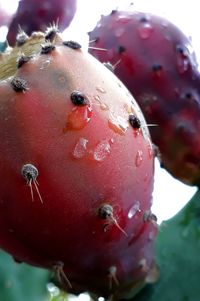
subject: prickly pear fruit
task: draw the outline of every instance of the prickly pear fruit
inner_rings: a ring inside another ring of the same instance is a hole
[[[103,64],[81,49],[81,45],[73,41],[63,41],[52,28],[51,41],[45,41],[45,37],[42,33],[35,34],[22,45],[5,54],[0,64],[0,92],[1,96],[0,117],[0,232],[0,246],[18,260],[53,270],[62,286],[72,293],[79,293],[86,290],[101,296],[114,296],[118,298],[125,298],[128,291],[131,295],[147,282],[152,280],[152,269],[155,273],[154,252],[154,242],[157,231],[156,218],[151,212],[151,198],[153,186],[154,156],[147,126],[138,105],[125,87]]]
[[[35,31],[44,31],[47,26],[51,23],[56,23],[58,22],[60,30],[63,30],[68,27],[74,16],[76,11],[77,4],[77,0],[47,0],[43,1],[39,0],[20,0],[18,8],[16,13],[10,25],[7,37],[8,41],[10,45],[14,45],[16,40],[16,36],[18,35],[19,27],[28,35]]]
[[[90,34],[90,40],[94,42],[93,46],[107,49],[107,51],[97,51],[91,47],[90,52],[101,61],[106,63],[122,81],[126,85],[138,102],[142,110],[149,125],[153,142],[158,146],[161,154],[161,160],[162,164],[172,175],[185,183],[192,185],[200,185],[200,141],[199,137],[200,125],[199,121],[200,117],[200,77],[194,53],[191,47],[190,41],[180,29],[168,21],[158,16],[136,12],[113,11],[110,15],[102,17],[98,25]]]

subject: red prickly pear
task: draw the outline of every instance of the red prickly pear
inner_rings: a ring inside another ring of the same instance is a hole
[[[138,105],[125,87],[103,64],[81,49],[81,45],[73,41],[63,42],[57,33],[50,42],[45,42],[45,37],[39,33],[32,36],[20,47],[16,47],[10,52],[4,54],[0,66],[2,71],[0,85],[1,100],[0,113],[0,178],[0,247],[12,254],[18,261],[24,261],[30,264],[53,269],[62,287],[73,293],[79,293],[86,290],[101,297],[113,295],[117,298],[125,298],[127,293],[133,294],[149,280],[149,274],[155,269],[154,254],[154,242],[157,231],[155,217],[150,213],[154,170],[154,156],[147,126]]]
[[[77,1],[75,0],[30,0],[21,0],[18,7],[17,11],[10,25],[9,30],[7,37],[8,41],[10,45],[14,45],[17,37],[19,27],[28,35],[35,31],[44,31],[47,26],[52,23],[58,23],[60,31],[68,27],[74,16],[76,11]]]
[[[200,115],[200,77],[194,53],[191,47],[190,41],[180,29],[168,21],[155,15],[138,12],[133,12],[113,11],[110,15],[102,17],[98,25],[90,34],[90,40],[95,42],[91,46],[108,49],[105,51],[98,51],[91,47],[90,52],[102,62],[109,63],[110,66],[114,66],[113,71],[131,92],[139,104],[150,127],[150,132],[154,143],[159,147],[162,166],[166,168],[173,176],[185,183],[192,185],[200,185],[200,141],[199,137],[200,125],[199,121]]]

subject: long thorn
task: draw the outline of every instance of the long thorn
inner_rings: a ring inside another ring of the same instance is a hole
[[[37,182],[34,180],[33,182],[38,195],[41,202],[43,205],[43,200],[39,191]]]
[[[89,49],[98,50],[102,51],[106,51],[108,50],[104,48],[92,47],[90,45]]]
[[[128,235],[121,227],[118,223],[116,219],[112,216],[110,217],[113,222],[122,233],[127,237],[128,237]]]
[[[28,184],[30,188],[31,194],[32,203],[34,200],[34,198],[32,186],[32,180],[31,178]]]

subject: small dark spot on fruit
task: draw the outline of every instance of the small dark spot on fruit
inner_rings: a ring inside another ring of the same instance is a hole
[[[103,65],[112,72],[114,72],[114,66],[109,62],[104,62]]]
[[[126,51],[126,48],[125,47],[120,45],[118,48],[118,53],[121,54]]]
[[[98,37],[94,38],[93,42],[94,41],[96,43],[98,43],[100,39],[101,38]]]
[[[143,16],[138,20],[142,23],[144,23],[148,22],[148,18],[146,16]]]
[[[111,11],[111,15],[118,13],[117,12],[116,8],[115,10],[113,10]]]
[[[24,178],[27,182],[34,181],[36,180],[39,174],[38,169],[32,164],[28,163],[28,164],[23,165],[21,171],[21,173]]]
[[[16,45],[19,47],[23,45],[29,38],[29,37],[20,27],[19,32],[16,37]]]
[[[164,164],[161,160],[160,164],[160,168],[163,168],[164,170],[165,166]]]
[[[17,60],[17,68],[19,68],[31,59],[31,56],[25,56],[23,53]]]
[[[154,64],[152,67],[152,71],[154,72],[158,72],[162,70],[162,66],[159,64]]]
[[[42,45],[41,54],[48,54],[49,53],[55,49],[55,45],[54,45],[50,42],[46,42],[46,43]]]
[[[70,48],[75,49],[80,49],[82,47],[78,42],[70,40],[71,41],[64,41],[63,44],[64,45]]]
[[[11,85],[13,89],[17,92],[21,92],[27,90],[27,84],[26,80],[23,79],[18,77],[14,77],[11,81]]]
[[[76,91],[72,92],[70,97],[72,102],[74,105],[83,106],[88,104],[88,101],[85,95],[79,91]]]
[[[187,52],[185,47],[181,45],[176,45],[176,49],[177,53],[181,54],[181,55],[186,57],[187,56]]]
[[[111,205],[107,204],[103,204],[99,207],[98,212],[98,217],[100,217],[102,219],[107,219],[113,216],[113,207]]]
[[[134,129],[139,129],[141,126],[141,122],[137,116],[133,115],[129,115],[129,121],[131,125]]]
[[[189,99],[193,98],[193,96],[191,92],[187,92],[185,95],[186,98]]]
[[[143,221],[146,222],[152,221],[153,222],[157,222],[157,218],[155,214],[154,214],[149,210],[148,210],[144,213],[143,217]]]

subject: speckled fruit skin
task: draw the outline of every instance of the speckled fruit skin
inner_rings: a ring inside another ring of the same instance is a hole
[[[181,30],[167,20],[157,16],[140,12],[133,12],[113,11],[110,15],[102,17],[98,25],[90,34],[90,40],[96,40],[91,46],[106,48],[108,51],[97,51],[94,49],[90,49],[90,53],[103,62],[109,62],[115,66],[114,72],[127,87],[131,92],[139,104],[143,112],[148,124],[155,124],[149,127],[153,142],[158,146],[161,154],[161,163],[172,175],[188,185],[200,185],[200,141],[199,137],[200,125],[199,121],[200,117],[200,77],[197,64],[190,40],[186,36]]]
[[[126,298],[147,282],[152,281],[152,270],[155,271],[154,254],[154,242],[157,231],[155,216],[150,213],[152,198],[154,167],[154,159],[149,132],[142,114],[134,99],[120,81],[106,68],[88,53],[83,52],[79,45],[70,41],[65,43],[56,35],[51,43],[45,43],[43,36],[34,34],[21,48],[21,53],[18,47],[9,54],[5,55],[0,67],[2,71],[0,86],[1,101],[0,110],[0,233],[0,246],[11,254],[18,261],[23,261],[33,265],[53,269],[64,288],[73,293],[88,291],[99,296],[108,296],[112,295],[116,298]],[[138,118],[141,123],[140,128],[133,128],[129,121],[130,115]],[[28,173],[27,165],[33,170]]]
[[[10,45],[15,45],[16,37],[18,33],[19,26],[29,35],[35,31],[44,31],[46,28],[48,26],[54,22],[58,22],[60,31],[68,27],[72,20],[75,14],[77,6],[77,0],[20,0],[19,5],[17,11],[10,24],[7,39]]]

